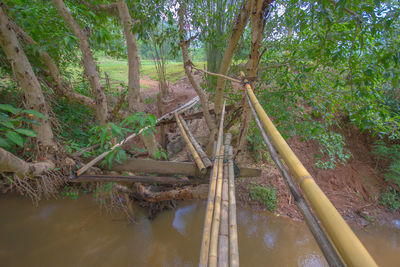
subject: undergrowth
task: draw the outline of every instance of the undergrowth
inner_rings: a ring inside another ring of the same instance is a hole
[[[276,208],[278,200],[276,194],[275,189],[268,187],[260,185],[254,184],[252,184],[248,186],[249,193],[252,200],[258,200],[262,202],[267,208],[268,210],[272,212],[276,210]]]

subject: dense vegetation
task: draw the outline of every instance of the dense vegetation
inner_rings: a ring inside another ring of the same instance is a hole
[[[142,139],[149,156],[156,158],[166,157],[164,150],[154,138],[156,116],[144,112],[144,106],[153,103],[142,99],[141,94],[147,88],[140,85],[139,74],[160,82],[160,94],[165,98],[168,94],[168,82],[174,83],[186,75],[184,71],[193,62],[198,67],[206,66],[209,71],[238,77],[238,70],[247,70],[248,75],[263,106],[285,138],[297,136],[304,140],[316,140],[320,147],[316,166],[326,169],[345,163],[352,156],[346,146],[342,128],[351,125],[375,139],[374,154],[385,170],[388,187],[380,200],[394,210],[400,208],[400,151],[398,141],[400,137],[400,90],[399,85],[400,63],[400,7],[398,1],[347,1],[343,0],[299,1],[262,1],[261,21],[247,17],[241,34],[233,41],[240,22],[240,16],[254,7],[258,0],[205,1],[127,0],[110,1],[102,0],[54,0],[50,3],[44,0],[14,0],[1,2],[0,41],[0,147],[27,162],[51,160],[50,170],[62,170],[63,162],[59,155],[70,157],[88,147],[93,147],[79,157],[93,157],[105,151],[123,139],[128,133],[137,131],[146,126],[152,126]],[[218,118],[221,98],[225,96],[230,104],[240,102],[243,94],[221,79],[207,77],[196,92],[205,96],[201,102],[212,144],[215,136],[212,130]],[[254,124],[243,115],[231,130],[240,136],[238,146],[243,153],[248,149],[258,158],[265,158],[262,139]],[[11,181],[33,175],[27,170],[15,170],[6,162],[0,159],[0,172]],[[113,161],[123,161],[127,156],[125,150],[117,149],[105,159],[104,164],[111,166]],[[32,68],[32,73],[27,79],[36,79],[34,92],[23,82],[20,68]],[[18,37],[11,44],[18,53],[26,55],[27,61],[18,66],[20,57],[14,56],[8,45],[12,34]],[[208,114],[208,102],[215,102],[216,118]],[[32,100],[40,91],[44,101],[37,103]],[[275,192],[263,188],[254,198],[266,191],[275,199]],[[254,38],[257,24],[261,37],[259,41]],[[145,152],[140,148],[132,148],[131,154]],[[185,48],[190,58],[185,58]],[[229,58],[229,49],[234,53]]]

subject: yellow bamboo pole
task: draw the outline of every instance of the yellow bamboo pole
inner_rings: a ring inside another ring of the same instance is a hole
[[[230,245],[229,251],[230,267],[239,267],[239,258],[238,243],[237,228],[236,209],[235,188],[234,173],[233,154],[233,150],[232,146],[229,146],[228,151],[228,164],[229,186],[229,239]]]
[[[210,243],[209,262],[209,267],[216,267],[218,260],[218,239],[220,226],[221,208],[221,203],[222,199],[221,195],[222,191],[223,173],[223,168],[224,146],[222,146],[219,152],[218,161],[218,170],[217,183],[215,199],[215,206],[212,223],[211,239]]]
[[[212,221],[214,209],[214,204],[217,178],[218,174],[218,163],[217,156],[222,147],[223,135],[223,127],[225,112],[225,103],[224,101],[221,117],[221,121],[220,121],[218,137],[216,147],[214,155],[214,163],[210,179],[209,193],[206,210],[202,240],[200,254],[199,267],[203,267],[208,266],[209,253]]]
[[[333,205],[322,191],[280,134],[258,101],[250,85],[246,83],[245,88],[252,103],[259,117],[264,128],[276,149],[301,187],[334,244],[345,262],[349,266],[377,266],[374,260],[354,233]]]
[[[197,166],[199,170],[202,174],[204,174],[208,171],[207,170],[204,164],[196,150],[190,140],[179,118],[177,113],[173,114],[175,115],[176,122],[185,141],[191,154],[192,155]]]

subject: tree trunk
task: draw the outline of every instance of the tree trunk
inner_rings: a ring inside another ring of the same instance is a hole
[[[107,122],[108,112],[108,108],[105,93],[104,87],[101,83],[99,74],[96,67],[90,47],[88,37],[86,33],[82,29],[70,13],[62,0],[51,0],[59,13],[72,31],[74,35],[78,38],[80,49],[82,53],[82,58],[84,66],[85,73],[88,78],[92,88],[95,99],[96,105],[96,113],[98,121],[102,125]]]
[[[214,120],[210,114],[209,109],[208,97],[201,87],[194,78],[193,74],[191,72],[191,62],[189,58],[189,54],[188,47],[190,43],[191,39],[187,40],[182,39],[186,34],[184,23],[184,18],[185,8],[183,4],[179,10],[179,29],[181,37],[180,44],[182,50],[182,54],[184,65],[185,72],[189,80],[199,97],[203,112],[206,123],[210,131],[210,143],[212,144],[215,138],[217,130],[216,124]]]
[[[35,163],[29,163],[17,157],[11,153],[1,148],[0,149],[0,173],[10,172],[15,174],[22,179],[31,176],[35,176],[52,169],[55,167],[54,163],[47,161]],[[0,10],[1,17],[2,15]]]
[[[261,0],[253,0],[251,16],[251,50],[247,64],[247,75],[249,80],[254,82],[257,78],[258,74],[258,69],[260,57],[260,51],[263,35],[266,19],[265,21],[264,13],[266,13],[269,7],[271,1]],[[247,151],[247,136],[249,128],[250,123],[252,119],[252,113],[248,102],[245,100],[242,124],[239,133],[239,142],[237,150],[235,154]]]
[[[27,107],[28,109],[32,109],[41,113],[48,118],[48,108],[45,101],[41,87],[23,50],[12,27],[12,23],[3,10],[2,6],[0,4],[0,44],[3,48],[4,52],[8,59],[12,67],[15,76],[19,84],[24,91]],[[37,134],[37,139],[40,152],[53,152],[57,150],[57,148],[50,123],[50,121],[39,118],[35,118],[39,123],[39,125],[32,125],[33,129]]]
[[[225,75],[226,75],[229,69],[235,49],[240,38],[247,24],[250,15],[251,7],[252,0],[246,0],[238,16],[235,21],[234,25],[232,29],[231,37],[228,43],[224,53],[222,61],[220,65],[219,73]],[[223,99],[224,98],[225,80],[224,78],[218,77],[217,82],[216,92],[215,99],[215,110],[217,115],[217,119],[219,118],[222,111]]]
[[[140,66],[137,43],[135,34],[132,31],[132,19],[127,6],[124,0],[117,1],[117,5],[119,17],[123,24],[126,38],[127,46],[128,61],[129,71],[128,75],[129,79],[128,86],[128,102],[130,111],[135,113],[136,112],[143,111],[143,104],[141,100],[140,87]],[[154,134],[149,134],[148,136],[144,135],[141,135],[142,140],[144,143],[150,155],[154,158],[159,148],[159,146],[155,138]]]
[[[91,108],[95,108],[95,101],[91,98],[81,94],[75,92],[70,83],[62,79],[62,77],[56,64],[49,54],[44,49],[39,49],[41,57],[42,57],[43,61],[48,69],[51,77],[56,84],[55,88],[57,89],[59,93],[70,99],[72,99],[82,104]],[[30,37],[24,30],[17,25],[13,23],[13,28],[19,38],[23,40],[26,43],[32,46],[36,46],[37,42]]]

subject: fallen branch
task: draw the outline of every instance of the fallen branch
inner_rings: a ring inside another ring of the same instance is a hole
[[[199,184],[201,181],[197,179],[192,179],[172,177],[152,176],[133,176],[111,175],[82,175],[77,178],[71,180],[71,182],[77,183],[86,182],[123,182],[134,183],[138,182],[143,183],[147,183],[168,184],[174,185],[179,184]]]

